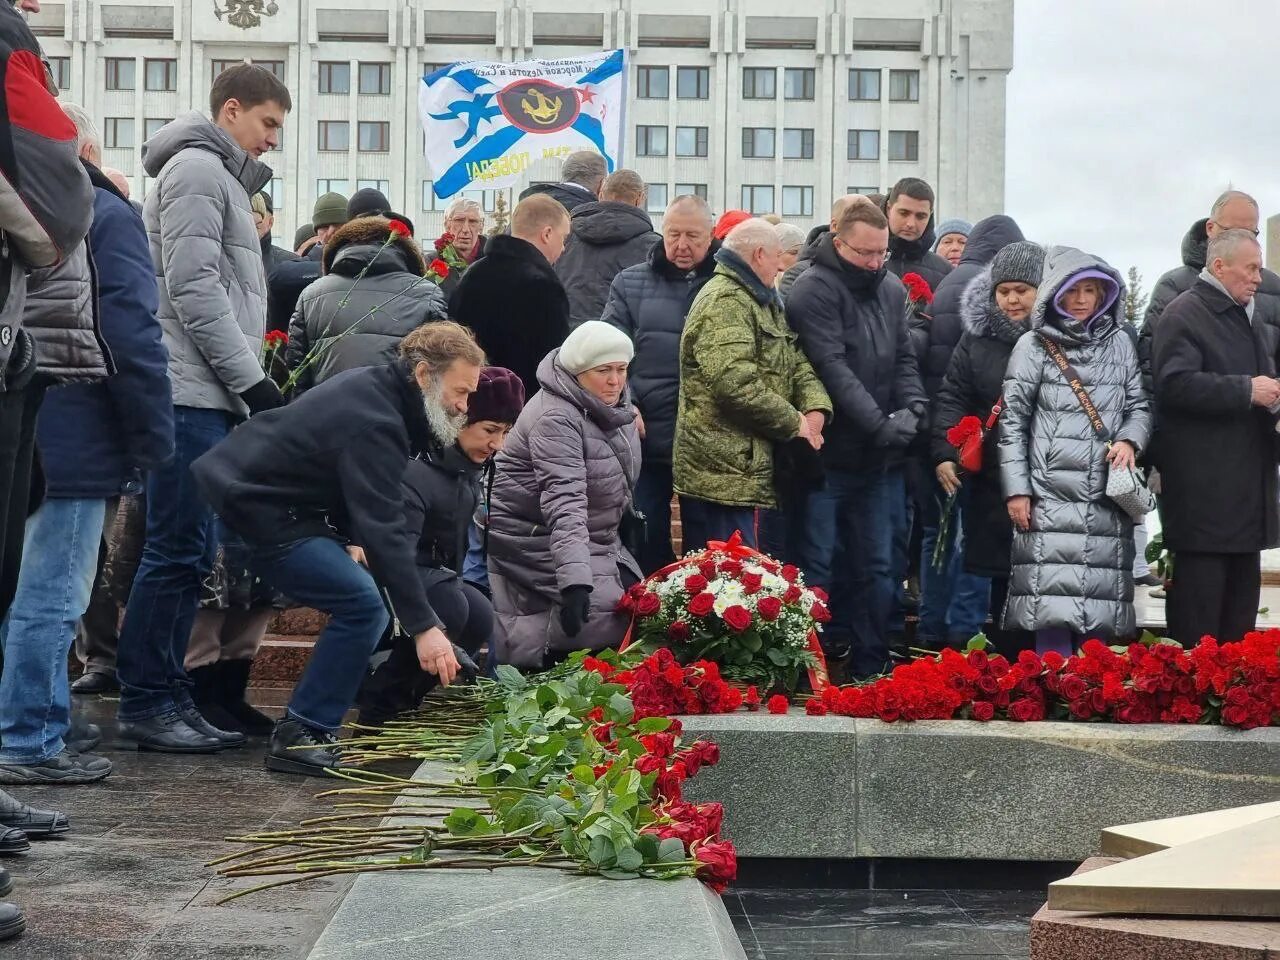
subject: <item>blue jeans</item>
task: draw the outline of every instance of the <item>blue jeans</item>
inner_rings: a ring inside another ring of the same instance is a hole
[[[0,679],[0,763],[38,764],[62,752],[70,721],[67,657],[77,622],[89,606],[106,508],[105,499],[47,499],[28,520],[25,527],[24,560],[18,576],[16,596],[0,629],[0,643],[4,650],[4,669]]]
[[[468,544],[467,551],[463,564],[462,577],[465,582],[475,584],[487,592],[489,588],[489,579],[487,567],[487,556],[484,545],[484,532],[478,524],[473,521],[468,529]]]
[[[189,465],[227,436],[233,419],[224,411],[177,406],[175,410],[175,455],[168,463],[148,473],[146,484],[146,532],[145,543],[120,632],[117,669],[122,691],[118,714],[121,720],[135,721],[155,717],[189,698],[190,682],[182,666],[198,606],[201,582],[213,566],[217,545],[215,514],[199,493]]]
[[[831,596],[832,621],[824,631],[832,647],[847,639],[852,649],[851,668],[859,678],[881,674],[888,660],[888,626],[897,590],[893,560],[894,537],[904,521],[905,485],[900,466],[879,471],[859,473],[828,470],[823,489],[810,495],[806,510],[808,531],[804,568],[809,584],[823,587]]]
[[[330,614],[330,620],[316,641],[312,654],[287,706],[287,715],[313,728],[336,732],[354,701],[372,655],[390,620],[380,590],[368,570],[353,561],[339,543],[328,538],[312,537],[277,546],[251,547],[250,568],[272,587],[301,604]]]
[[[671,517],[670,504],[673,493],[672,467],[670,463],[652,462],[646,460],[642,463],[635,489],[635,508],[646,516],[645,547],[636,558],[643,574],[647,577],[675,560],[671,539]],[[685,541],[687,552],[690,541],[686,534]]]
[[[967,641],[983,630],[990,609],[991,581],[963,570],[963,526],[962,517],[967,497],[962,486],[948,529],[948,545],[941,559],[941,568],[935,566],[933,560],[940,533],[941,512],[946,502],[939,488],[926,498],[921,557],[921,586],[920,617],[917,638],[921,644],[938,646],[945,642]]]
[[[703,549],[710,540],[727,541],[735,531],[740,531],[743,545],[756,547],[755,509],[751,507],[726,506],[695,498],[681,495],[679,499],[681,515],[683,549],[685,553]]]

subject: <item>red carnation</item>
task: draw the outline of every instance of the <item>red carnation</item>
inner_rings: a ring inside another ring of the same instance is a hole
[[[690,625],[683,621],[677,620],[672,622],[667,631],[668,638],[677,642],[684,642],[688,641],[691,635]]]
[[[775,694],[768,699],[767,706],[768,712],[772,714],[783,714],[787,713],[789,706],[787,698],[780,694]]]
[[[684,589],[691,595],[696,595],[706,590],[708,583],[707,578],[700,574],[692,574],[685,579],[684,584]]]
[[[781,614],[782,610],[782,601],[775,597],[771,596],[764,596],[758,602],[757,609],[761,619],[767,622],[771,622],[776,621]]]
[[[713,611],[715,599],[714,595],[708,592],[704,592],[697,595],[690,600],[688,606],[688,610],[691,615],[697,617],[706,617]]]
[[[288,335],[285,331],[277,330],[271,330],[266,333],[264,338],[266,345],[270,348],[275,349],[288,344]]]
[[[655,594],[651,592],[646,592],[638,598],[636,605],[636,612],[638,616],[643,617],[651,616],[657,613],[661,608],[661,599]]]
[[[437,258],[432,261],[430,268],[430,272],[438,276],[441,280],[445,279],[449,276],[450,270],[449,265],[443,259]]]
[[[740,605],[732,605],[725,610],[723,616],[724,621],[731,630],[741,633],[749,629],[752,624],[752,616],[748,609]]]
[[[907,288],[908,298],[914,303],[920,302],[932,303],[934,298],[932,289],[927,281],[919,273],[911,272],[902,276],[902,283]]]
[[[822,700],[815,698],[811,698],[806,701],[805,708],[806,714],[812,716],[823,716],[828,713],[828,709]]]
[[[399,236],[405,238],[412,237],[409,228],[403,221],[393,219],[389,223],[389,229],[392,235]]]
[[[981,433],[982,427],[982,422],[977,416],[970,415],[962,417],[957,424],[948,429],[946,434],[947,442],[958,450],[963,448],[970,438]]]
[[[754,712],[758,710],[761,702],[761,698],[758,689],[755,685],[749,685],[744,700],[748,710]]]

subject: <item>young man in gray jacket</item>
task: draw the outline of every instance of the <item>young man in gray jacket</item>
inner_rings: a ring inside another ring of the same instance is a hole
[[[143,168],[155,181],[145,201],[144,218],[159,286],[159,318],[168,355],[174,402],[175,457],[149,474],[146,485],[147,521],[145,545],[120,634],[118,672],[122,690],[119,712],[121,739],[142,749],[166,752],[208,752],[245,743],[243,735],[211,727],[194,705],[183,661],[197,608],[201,580],[211,567],[217,544],[214,513],[198,492],[188,467],[247,416],[283,405],[281,393],[263,371],[258,358],[265,328],[267,287],[250,197],[269,183],[273,171],[257,158],[275,146],[292,100],[286,87],[266,69],[244,63],[228,69],[215,80],[210,97],[211,120],[194,111],[169,123],[143,146]]]

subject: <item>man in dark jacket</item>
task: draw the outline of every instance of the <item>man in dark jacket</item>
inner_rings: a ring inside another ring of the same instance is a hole
[[[621,270],[643,262],[659,238],[645,209],[647,187],[639,174],[631,170],[619,170],[606,178],[601,189],[601,200],[580,205],[571,213],[571,233],[563,255],[555,264],[555,270],[568,294],[570,306],[570,327],[575,328],[587,320],[600,320],[611,284]]]
[[[600,153],[585,150],[572,153],[566,157],[562,165],[562,183],[533,183],[518,196],[521,201],[532,196],[544,194],[558,201],[571,213],[580,205],[595,201],[598,197],[602,183],[608,172],[607,162]]]
[[[141,218],[94,164],[86,160],[86,169],[95,189],[94,216],[85,247],[86,285],[84,297],[76,296],[69,279],[47,279],[33,289],[27,305],[42,328],[37,341],[56,335],[57,374],[45,374],[55,384],[43,402],[37,430],[47,497],[27,522],[23,566],[7,624],[5,668],[0,682],[0,783],[86,783],[106,777],[113,767],[106,758],[69,750],[70,694],[64,660],[76,622],[88,607],[108,502],[126,492],[137,492],[142,472],[167,460],[173,454],[173,414],[166,354],[156,316],[158,289]],[[99,159],[96,131],[84,111],[67,104],[86,155]],[[44,328],[45,304],[65,313],[60,331]],[[108,380],[97,376],[104,357],[93,334],[99,329],[111,366]],[[78,326],[89,334],[83,344],[66,337]]]
[[[519,202],[512,213],[511,234],[491,237],[484,256],[467,270],[450,301],[452,318],[471,329],[491,363],[511,369],[519,376],[529,397],[539,389],[536,369],[545,355],[563,342],[569,331],[569,301],[565,290],[553,267],[563,252],[569,233],[571,219],[563,206],[549,196],[535,194]]]
[[[1280,405],[1280,383],[1276,379],[1277,329],[1258,320],[1256,296],[1261,280],[1262,251],[1250,230],[1235,229],[1218,232],[1207,246],[1207,265],[1190,289],[1176,297],[1164,311],[1154,335],[1154,384],[1164,426],[1160,453],[1165,544],[1176,556],[1174,583],[1169,587],[1168,620],[1171,638],[1190,646],[1207,634],[1224,642],[1236,641],[1255,628],[1260,588],[1260,552],[1280,542],[1277,500],[1277,446],[1275,409]]]
[[[675,560],[670,537],[670,504],[672,497],[672,449],[678,405],[680,342],[689,308],[714,271],[720,243],[712,239],[713,214],[704,199],[690,195],[676,198],[664,212],[662,242],[652,245],[646,262],[622,270],[612,282],[602,319],[629,334],[636,350],[627,378],[633,401],[640,414],[643,457],[635,494],[637,507],[647,518],[645,544],[636,559],[646,576]]]
[[[823,638],[837,655],[852,647],[852,671],[862,678],[880,673],[888,659],[888,623],[897,587],[893,565],[893,537],[906,520],[903,457],[922,427],[928,404],[907,330],[905,292],[901,282],[886,273],[889,233],[886,219],[876,208],[858,203],[847,208],[833,232],[822,240],[812,267],[798,279],[787,300],[787,317],[832,399],[835,415],[821,452],[827,477],[824,489],[808,498],[806,522],[808,530],[804,567],[813,582],[827,589],[833,599],[833,620]],[[837,562],[837,547],[843,547],[843,562]]]
[[[402,483],[411,457],[453,443],[464,420],[469,396],[477,387],[483,355],[469,333],[450,321],[421,326],[402,342],[399,359],[387,365],[349,370],[315,388],[290,405],[249,421],[191,466],[196,483],[224,521],[247,542],[255,574],[287,596],[331,615],[277,728],[266,761],[268,769],[319,776],[338,764],[335,735],[356,695],[367,662],[389,620],[378,585],[386,591],[399,623],[413,636],[421,665],[448,685],[459,666],[415,568],[417,534],[406,526]],[[368,571],[348,557],[341,541],[360,546]]]
[[[888,269],[900,278],[909,273],[916,273],[928,282],[930,288],[936,291],[940,282],[952,269],[951,264],[933,251],[935,194],[930,185],[922,179],[908,177],[896,182],[886,200],[884,209],[889,225],[890,235]]]
[[[867,197],[859,194],[849,194],[836,199],[831,208],[831,216],[829,224],[821,224],[810,230],[795,263],[784,272],[778,283],[779,294],[785,299],[798,277],[811,266],[821,240],[834,230],[846,208],[853,202],[872,203]]]

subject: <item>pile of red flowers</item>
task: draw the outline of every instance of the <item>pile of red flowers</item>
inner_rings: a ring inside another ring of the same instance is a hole
[[[660,648],[632,669],[620,670],[605,661],[590,657],[585,658],[583,666],[614,682],[625,685],[635,709],[635,719],[683,714],[717,714],[734,712],[743,705],[743,693],[723,680],[717,663],[701,660],[685,665],[678,663],[669,648]]]

